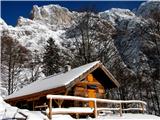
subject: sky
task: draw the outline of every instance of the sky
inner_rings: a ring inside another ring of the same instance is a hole
[[[19,17],[20,16],[24,16],[22,17],[28,18],[30,17],[30,13],[32,9],[33,5],[44,6],[42,5],[55,4],[59,4],[59,5],[67,8],[72,11],[78,11],[83,8],[85,7],[92,6],[97,10],[100,12],[100,11],[104,11],[113,8],[121,8],[133,10],[133,9],[137,9],[142,2],[143,1],[1,1],[1,17],[8,25],[12,25],[15,26]]]

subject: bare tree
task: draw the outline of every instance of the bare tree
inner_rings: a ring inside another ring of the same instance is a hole
[[[32,52],[32,56],[30,61],[29,62],[29,67],[31,70],[31,78],[28,79],[31,79],[27,82],[33,82],[37,80],[40,76],[40,74],[42,71],[41,72],[42,63],[42,59],[41,61],[42,57],[40,53],[39,54],[37,50],[35,50]]]
[[[112,38],[112,34],[114,34],[114,27],[106,21],[101,19],[96,15],[90,12],[86,12],[84,13],[83,13],[78,17],[76,22],[74,26],[73,26],[67,31],[66,36],[69,39],[63,43],[62,43],[64,47],[70,49],[72,55],[70,56],[74,58],[73,60],[72,58],[72,63],[74,67],[77,66],[81,65],[97,60],[101,60],[102,62],[109,61],[110,58],[112,57],[113,53],[110,49],[113,43]],[[77,60],[78,58],[78,62]]]
[[[16,89],[15,80],[17,80],[20,73],[22,69],[20,68],[23,68],[25,63],[28,59],[28,56],[27,55],[29,52],[25,47],[21,46],[17,40],[11,38],[10,36],[4,35],[1,40],[2,40],[2,59],[1,57],[2,64],[6,66],[6,68],[5,66],[7,74],[8,88],[8,94],[10,94]]]

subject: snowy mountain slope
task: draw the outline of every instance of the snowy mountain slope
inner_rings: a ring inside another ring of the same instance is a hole
[[[51,27],[55,26],[65,28],[71,25],[73,21],[74,17],[74,12],[70,12],[67,8],[62,7],[58,5],[56,5],[50,4],[52,5],[48,5],[40,7],[39,7],[36,5],[34,5],[32,10],[31,13],[31,19],[35,21],[38,21],[47,25],[54,25]]]
[[[116,29],[117,35],[115,35],[114,40],[114,45],[118,51],[119,55],[121,59],[124,63],[122,68],[125,72],[122,74],[125,76],[129,76],[129,73],[132,77],[136,74],[137,68],[137,66],[136,65],[140,58],[141,59],[145,59],[146,55],[141,51],[141,47],[146,43],[145,39],[142,40],[141,40],[143,38],[140,38],[144,35],[140,35],[142,30],[141,28],[142,26],[146,26],[148,23],[148,21],[142,18],[137,16],[132,12],[129,10],[125,9],[121,9],[117,8],[118,9],[112,8],[114,9],[109,10],[99,13],[99,14],[102,18],[111,22],[114,26]],[[143,66],[141,67],[145,68],[148,68],[148,65],[146,64]],[[125,66],[127,66],[127,70],[126,72]],[[152,44],[154,44],[153,41]],[[124,78],[125,80],[125,77]]]
[[[118,29],[123,30],[127,29],[127,31],[131,31],[132,29],[136,27],[136,24],[146,24],[144,20],[141,18],[136,16],[134,13],[127,9],[113,8],[110,10],[109,10],[102,12],[99,13],[99,16],[103,19],[110,21],[112,24],[113,25],[117,28],[118,26]]]
[[[138,9],[136,13],[137,16],[141,16],[145,18],[149,18],[152,17],[153,13],[156,12],[160,13],[160,1],[158,0],[153,1],[155,0],[149,0],[149,1],[142,3]]]
[[[32,10],[31,13],[31,19],[20,17],[19,18],[17,21],[17,25],[15,27],[11,26],[8,26],[1,18],[0,22],[1,28],[2,33],[5,33],[13,37],[13,38],[18,40],[22,45],[26,47],[30,50],[32,51],[36,50],[40,52],[44,51],[43,50],[43,47],[50,36],[51,37],[56,41],[56,44],[61,45],[58,43],[60,43],[62,39],[60,37],[63,32],[64,34],[64,29],[68,28],[74,22],[73,20],[77,13],[75,12],[71,12],[66,8],[61,7],[57,5],[51,5],[39,7],[35,5]]]
[[[1,17],[0,20],[0,25],[3,26],[7,26],[7,25],[3,19]]]
[[[157,63],[160,63],[159,58],[158,49],[160,46],[159,42],[158,31],[156,34],[157,29],[159,29],[158,24],[153,24],[157,22],[149,23],[151,18],[156,18],[155,20],[159,21],[159,17],[160,13],[159,9],[160,1],[147,1],[149,2],[142,3],[142,4],[138,9],[138,10],[135,14],[133,13],[128,15],[128,14],[125,9],[120,11],[112,10],[111,14],[110,12],[105,12],[100,14],[103,18],[104,19],[108,19],[112,22],[115,27],[117,31],[117,35],[115,35],[114,40],[114,44],[119,52],[119,55],[124,63],[127,67],[133,74],[128,74],[123,67],[122,68],[124,72],[120,72],[119,74],[123,74],[122,81],[124,81],[120,84],[125,83],[128,85],[128,81],[132,82],[131,86],[130,86],[133,90],[135,86],[139,86],[137,87],[141,89],[141,91],[145,91],[149,86],[152,82],[158,89],[160,85],[159,82],[159,64]],[[159,111],[157,107],[155,109],[150,103],[151,103],[151,99],[147,97],[147,93],[144,92],[141,99],[143,99],[146,101],[150,101],[149,104],[149,112],[153,113],[153,109],[154,109],[158,112]],[[127,99],[131,97],[132,99],[132,92],[130,91],[128,95],[123,97],[127,98]],[[160,96],[159,98],[160,91],[158,91],[157,103],[159,102]],[[157,74],[157,78],[152,77],[156,74]],[[138,78],[142,83],[137,82]],[[140,87],[141,83],[144,88],[144,89]],[[150,34],[150,31],[155,32],[152,34]],[[112,15],[116,15],[116,17],[112,17]],[[113,71],[117,71],[118,74],[118,69]],[[120,76],[116,78],[120,78],[122,76]],[[115,14],[116,11],[118,15]],[[140,78],[137,77],[140,75]],[[134,92],[133,92],[134,95],[136,93]],[[157,37],[153,37],[156,36],[157,34]],[[128,16],[126,17],[123,16]],[[137,92],[139,91],[138,89]]]
[[[73,23],[74,25],[74,21],[76,18],[80,13],[75,12],[71,12],[66,8],[61,7],[58,5],[51,5],[39,7],[35,5],[31,11],[31,19],[20,17],[19,18],[16,26],[15,27],[9,26],[3,21],[1,24],[2,31],[6,32],[11,36],[16,39],[18,39],[22,45],[26,47],[32,51],[37,50],[41,52],[42,51],[47,39],[51,37],[56,40],[57,45],[61,42],[62,42],[61,35],[65,32],[64,28],[65,29],[69,28]],[[135,22],[141,22],[141,19],[136,17],[134,13],[133,13],[129,10],[125,9],[113,8],[111,10],[103,11],[105,12],[100,12],[99,15],[100,17],[109,21],[113,24],[113,25],[118,24],[119,28],[125,29],[124,28],[126,23],[129,22],[127,26],[131,28],[135,26],[132,25],[137,23]]]
[[[32,20],[26,18],[20,17],[18,21],[18,25],[16,27],[8,26],[7,28],[6,24],[4,24],[2,25],[3,31],[2,33],[8,34],[8,35],[13,37],[11,38],[17,39],[21,44],[27,48],[32,51],[36,50],[42,53],[43,47],[46,43],[47,39],[48,41],[49,37],[51,37],[55,40],[58,45],[61,40],[60,36],[63,32],[64,34],[64,30],[59,30],[61,29],[54,31],[50,29],[52,29],[50,25],[50,27],[48,27],[44,24],[40,23],[36,21],[32,21]]]
[[[77,17],[80,13],[75,12],[71,12],[66,8],[62,7],[58,5],[48,5],[40,7],[36,5],[34,5],[32,10],[31,11],[31,19],[21,17],[17,20],[17,24],[15,27],[9,26],[1,19],[1,31],[3,31],[7,32],[7,33],[20,41],[20,43],[28,48],[32,51],[36,49],[39,51],[43,51],[40,49],[42,49],[46,42],[45,42],[49,37],[53,37],[53,39],[55,39],[57,44],[62,41],[61,37],[62,35],[65,31],[65,29],[69,28],[74,22]],[[137,23],[144,23],[145,21],[140,18],[136,16],[137,15],[146,16],[148,16],[144,14],[150,14],[153,8],[155,11],[155,9],[159,11],[160,7],[159,6],[159,1],[154,2],[150,1],[151,2],[146,2],[141,5],[135,15],[135,14],[129,10],[128,9],[112,8],[111,10],[107,10],[103,12],[100,12],[99,15],[102,19],[105,19],[109,21],[115,26],[123,30],[127,28],[128,31],[132,31],[132,28],[135,28]]]
[[[160,10],[160,1],[155,1],[157,2],[152,1],[148,1],[141,4],[136,13],[137,14],[135,14],[129,10],[123,9],[116,9],[114,8],[110,10],[108,10],[104,12],[99,13],[99,14],[102,18],[110,21],[115,27],[117,31],[117,35],[114,40],[115,45],[119,52],[122,59],[125,63],[128,66],[132,68],[133,72],[136,72],[136,65],[140,59],[142,60],[143,58],[143,62],[146,62],[148,59],[148,55],[144,52],[143,48],[149,47],[151,44],[155,47],[156,46],[154,42],[152,40],[148,40],[146,36],[150,37],[150,34],[145,31],[145,29],[148,29],[147,26],[149,23],[147,19],[144,19],[146,15],[146,17],[151,17],[153,10],[159,12],[160,15],[160,13],[159,8]],[[149,68],[147,64],[148,63],[144,64],[143,63],[142,69],[147,69]],[[143,16],[144,18],[140,17]],[[148,43],[149,41],[149,45]]]
[[[135,14],[131,12],[131,11],[127,9],[113,8],[112,9],[104,11],[105,12],[100,12],[99,14],[101,18],[106,19],[112,23],[114,25],[115,25],[117,20],[121,21],[122,20],[130,20],[135,17]]]

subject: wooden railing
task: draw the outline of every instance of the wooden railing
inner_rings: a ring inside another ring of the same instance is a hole
[[[142,112],[143,114],[146,110],[146,104],[147,106],[146,102],[138,100],[110,100],[106,99],[92,98],[87,98],[75,96],[71,96],[59,95],[47,95],[47,99],[49,99],[48,111],[47,114],[50,120],[52,119],[52,115],[55,113],[51,110],[55,108],[52,108],[52,100],[66,100],[81,101],[86,102],[93,101],[94,103],[94,109],[92,113],[94,114],[95,118],[98,116],[98,112],[101,111],[118,111],[121,117],[123,112],[124,111],[128,111],[133,110],[133,111],[137,110]],[[110,108],[112,107],[97,107],[97,103],[101,103],[114,104],[118,105],[118,107]],[[136,104],[139,106],[135,108],[129,107],[131,108],[124,108],[123,109],[122,104]],[[59,113],[71,113],[71,111],[63,111],[59,111]],[[77,114],[80,114],[81,112],[80,110]],[[85,112],[83,111],[82,111],[83,114]],[[69,108],[67,109],[69,110]],[[61,105],[60,106],[61,108]]]

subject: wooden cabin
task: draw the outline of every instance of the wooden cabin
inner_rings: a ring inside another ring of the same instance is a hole
[[[44,104],[48,104],[47,102],[46,95],[49,94],[55,94],[68,95],[77,96],[99,98],[105,98],[106,96],[106,91],[110,89],[115,88],[120,86],[118,82],[113,76],[104,66],[100,61],[96,61],[70,70],[71,71],[57,75],[52,75],[45,78],[41,80],[36,81],[26,86],[10,95],[5,98],[5,101],[20,108],[26,108],[32,110],[33,110],[37,107],[35,106],[39,106],[43,105],[45,108]],[[64,106],[68,106],[72,104],[74,106],[84,106],[83,104],[77,101],[73,103],[73,102],[54,101],[58,103],[59,107]],[[93,102],[89,102],[87,106],[92,107],[93,106]]]

